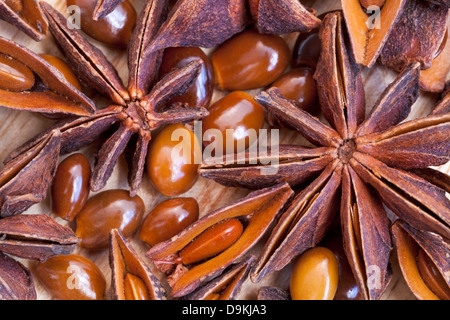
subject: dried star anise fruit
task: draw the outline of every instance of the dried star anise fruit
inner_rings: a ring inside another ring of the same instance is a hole
[[[322,50],[315,77],[317,84],[322,111],[329,125],[301,110],[291,101],[283,97],[278,89],[270,89],[259,94],[255,98],[265,109],[299,132],[316,147],[310,148],[288,145],[279,145],[279,156],[272,154],[259,154],[248,152],[237,155],[235,160],[215,159],[204,163],[200,170],[201,175],[225,185],[256,189],[284,181],[289,182],[292,187],[308,184],[292,201],[279,220],[251,272],[251,279],[256,283],[269,273],[282,269],[296,256],[319,243],[329,229],[336,212],[340,212],[340,218],[345,252],[363,297],[367,299],[379,299],[386,288],[391,278],[389,259],[392,247],[389,229],[389,220],[383,204],[409,225],[422,231],[438,234],[444,239],[450,237],[450,203],[441,184],[435,185],[429,174],[416,175],[412,170],[442,165],[450,161],[450,113],[439,113],[404,122],[419,94],[420,63],[407,65],[393,82],[382,93],[369,115],[365,118],[365,98],[360,66],[355,62],[341,12],[333,12],[324,17],[320,31]],[[272,165],[278,169],[273,175],[264,175],[270,161],[277,158],[280,164]]]
[[[45,38],[48,28],[48,24],[39,5],[39,1],[33,0],[0,0],[0,19],[12,24],[32,38],[36,41],[40,41]]]
[[[77,30],[69,28],[66,19],[47,3],[40,3],[45,15],[49,22],[49,29],[67,58],[85,85],[95,89],[111,101],[111,105],[88,116],[67,118],[57,123],[46,131],[38,135],[11,153],[4,162],[12,167],[11,172],[17,172],[18,168],[14,164],[22,161],[25,156],[32,163],[38,159],[32,159],[32,154],[47,146],[49,155],[69,153],[89,144],[98,139],[101,135],[110,130],[115,130],[100,147],[91,180],[91,189],[96,192],[104,187],[120,155],[125,152],[130,163],[129,178],[131,195],[135,195],[141,184],[147,150],[152,131],[167,124],[189,122],[200,119],[208,113],[205,108],[192,108],[178,103],[168,107],[164,104],[173,97],[185,93],[197,78],[203,62],[199,59],[193,61],[183,68],[176,69],[157,82],[158,70],[164,50],[167,46],[199,46],[210,47],[222,42],[234,34],[243,30],[247,23],[244,2],[224,1],[215,2],[214,6],[221,9],[218,15],[210,15],[208,9],[212,1],[182,1],[168,14],[167,0],[155,0],[147,2],[141,13],[128,48],[129,81],[126,88],[122,82],[113,66],[100,51],[86,40]],[[13,195],[20,200],[26,198],[18,210],[9,209],[5,215],[18,213],[42,199],[41,193],[46,189],[53,176],[56,163],[52,161],[45,167],[47,172],[45,184],[35,183],[32,190],[19,190],[26,180],[16,177],[17,191]],[[2,200],[8,203],[11,195],[5,185]],[[51,136],[58,136],[59,142],[53,147],[49,147],[49,142]],[[31,171],[24,167],[24,176],[29,175]],[[214,30],[207,27],[216,22]],[[39,196],[34,196],[35,191],[40,189]],[[183,25],[183,32],[179,32],[180,25]],[[33,202],[27,200],[31,197]]]

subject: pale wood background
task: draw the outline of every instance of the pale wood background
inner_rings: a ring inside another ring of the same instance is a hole
[[[37,114],[0,108],[0,161],[3,161],[10,152],[35,135],[49,126],[52,122]],[[206,179],[199,178],[193,188],[182,196],[190,196],[196,198],[200,205],[201,216],[246,195],[248,191],[243,189],[227,188]],[[377,66],[370,70],[364,70],[364,79],[366,91],[367,107],[369,111],[382,91],[396,76],[392,71]],[[62,56],[58,50],[53,39],[50,35],[42,42],[35,42],[12,26],[0,20],[0,35],[24,45],[38,53],[44,53]],[[244,284],[239,299],[255,299],[258,288],[265,285],[274,285],[285,289],[289,286],[290,264],[284,270],[274,273],[258,284],[254,284],[247,280]],[[394,275],[387,291],[381,299],[415,299],[405,283],[397,264],[397,260],[394,250],[391,258]],[[93,41],[108,57],[118,70],[125,83],[127,79],[127,67],[126,52],[108,48],[95,41]],[[75,252],[90,259],[97,264],[103,272],[109,288],[111,272],[108,261],[108,251],[92,252],[79,248]],[[419,99],[414,106],[410,117],[414,118],[423,116],[428,114],[436,104],[437,96],[432,94],[422,93]],[[157,204],[166,199],[153,188],[146,176],[140,194],[146,205],[146,214]],[[127,188],[127,169],[125,161],[121,159],[105,189]],[[334,0],[301,1],[306,5],[314,8],[320,13],[339,8],[339,2]],[[63,225],[68,225],[65,221],[53,215],[51,211],[51,200],[49,196],[43,202],[30,208],[26,214],[48,213]],[[289,143],[303,142],[302,138],[292,131],[281,130],[282,142]],[[150,263],[143,255],[149,248],[139,240],[136,233],[135,237],[131,239],[132,245],[145,260]],[[53,299],[42,287],[38,280],[35,276],[38,299]],[[65,0],[45,0],[53,5],[61,12],[65,12]],[[284,36],[292,48],[295,41],[297,33]],[[108,102],[97,95],[94,99],[101,108]],[[33,271],[37,262],[32,261],[20,260]],[[131,0],[136,9],[140,9],[144,0]],[[94,146],[81,150],[88,156],[92,154]],[[222,97],[225,93],[215,91],[213,101]],[[450,169],[450,164],[439,168],[448,173]],[[156,273],[160,278],[164,279],[161,274]]]

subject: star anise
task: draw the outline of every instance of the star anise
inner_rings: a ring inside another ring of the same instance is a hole
[[[34,0],[0,0],[0,19],[6,21],[15,26],[22,31],[35,40],[39,41],[45,38],[48,28],[48,24],[43,14],[38,1]]]
[[[346,254],[363,296],[372,299],[379,299],[389,283],[391,276],[389,260],[392,247],[389,227],[390,223],[384,205],[407,224],[424,232],[439,234],[442,242],[450,238],[450,202],[441,183],[436,183],[435,170],[427,167],[443,165],[450,160],[450,114],[441,106],[440,111],[423,118],[405,121],[419,94],[420,63],[410,63],[382,93],[369,115],[365,119],[365,97],[360,66],[355,61],[341,12],[327,14],[321,25],[320,34],[322,50],[315,77],[317,82],[321,107],[328,124],[297,108],[293,102],[283,97],[277,88],[261,92],[255,98],[268,112],[302,134],[307,140],[317,147],[310,148],[291,145],[279,145],[279,156],[270,153],[260,154],[248,151],[237,155],[233,161],[226,158],[205,161],[200,170],[201,175],[225,185],[256,189],[284,181],[295,187],[308,186],[297,194],[278,222],[251,272],[252,281],[258,282],[269,273],[282,269],[296,256],[319,243],[327,232],[337,211],[339,212]],[[274,158],[280,162],[273,167],[276,173],[267,174],[268,165]]]
[[[43,2],[41,6],[49,23],[49,29],[72,66],[75,66],[77,74],[86,85],[95,89],[111,101],[111,105],[88,116],[68,118],[59,122],[14,151],[6,158],[4,172],[10,173],[5,177],[14,175],[28,177],[31,170],[46,178],[42,186],[37,179],[31,191],[26,186],[28,179],[16,177],[12,194],[10,188],[1,188],[2,216],[20,213],[41,199],[54,173],[56,161],[48,162],[47,166],[40,166],[38,171],[22,166],[26,159],[29,164],[36,160],[35,156],[44,148],[48,149],[45,154],[53,155],[69,153],[89,144],[98,139],[102,134],[111,129],[115,129],[98,151],[97,160],[91,180],[91,189],[96,192],[104,187],[121,153],[129,155],[130,168],[129,173],[130,193],[134,195],[139,189],[142,179],[146,154],[152,131],[167,124],[189,122],[200,119],[208,113],[205,108],[193,108],[178,103],[166,108],[165,103],[174,96],[182,94],[188,90],[199,74],[203,62],[197,59],[183,68],[175,70],[156,83],[159,65],[165,48],[169,46],[197,46],[210,47],[222,42],[236,33],[243,30],[247,23],[245,9],[240,2],[222,0],[214,3],[219,10],[217,14],[211,14],[207,9],[212,2],[181,1],[168,15],[168,1],[163,0],[148,1],[142,10],[129,45],[128,55],[129,69],[129,79],[127,88],[122,82],[115,68],[98,49],[90,43],[75,29],[69,28],[66,19],[47,3]],[[220,27],[213,30],[207,26],[220,20]],[[197,13],[186,16],[184,12]],[[48,157],[40,156],[41,161]],[[36,196],[37,189],[42,191]],[[157,40],[157,46],[151,46]]]

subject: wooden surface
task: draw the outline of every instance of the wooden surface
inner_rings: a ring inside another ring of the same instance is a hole
[[[0,162],[4,159],[9,153],[24,142],[49,126],[52,122],[37,114],[0,108]],[[190,196],[196,198],[200,205],[200,214],[203,215],[214,209],[221,207],[247,194],[248,190],[233,188],[226,188],[211,181],[199,178],[193,188],[182,196]],[[383,89],[394,79],[395,75],[392,71],[376,66],[370,70],[364,70],[364,79],[367,103],[367,111],[371,108]],[[12,39],[38,53],[44,53],[62,56],[58,50],[51,35],[38,44],[13,27],[0,20],[0,35],[7,38]],[[239,299],[255,299],[258,287],[266,285],[275,285],[284,289],[288,288],[290,269],[289,265],[283,270],[271,275],[258,284],[254,284],[247,280],[242,289]],[[391,261],[394,274],[390,284],[382,299],[415,299],[405,283],[397,264],[397,259],[393,250]],[[126,52],[105,47],[95,41],[91,41],[105,53],[118,70],[125,83],[127,79],[127,73]],[[76,252],[92,260],[103,272],[109,286],[111,273],[108,261],[108,251],[91,252],[84,249],[78,248]],[[147,214],[157,204],[166,198],[157,192],[152,186],[146,176],[139,195],[145,201]],[[423,93],[414,105],[410,118],[420,117],[428,114],[434,106],[437,99],[436,95]],[[124,160],[120,159],[105,189],[127,188],[127,167]],[[329,10],[339,8],[339,2],[335,0],[320,1],[301,1],[306,5],[310,6],[317,10],[319,14]],[[30,208],[26,214],[46,213],[54,216],[51,211],[51,200],[49,196],[43,202]],[[294,143],[303,141],[296,132],[285,130],[281,131],[282,142]],[[150,263],[143,255],[149,248],[135,236],[131,241],[132,245],[145,260]],[[38,280],[35,276],[38,299],[53,299],[42,287]],[[62,12],[65,8],[65,0],[46,0]],[[297,34],[290,34],[285,37],[291,48],[296,38]],[[32,261],[20,260],[33,271],[37,262]],[[108,102],[98,96],[94,98],[100,108]],[[92,155],[95,145],[82,150],[87,156]],[[131,0],[138,11],[141,7],[143,0]],[[215,92],[213,102],[223,96],[224,92]],[[450,168],[448,164],[438,169],[448,173]],[[56,217],[57,221],[64,225],[68,225],[65,221]],[[156,273],[160,278],[164,279],[160,274]]]

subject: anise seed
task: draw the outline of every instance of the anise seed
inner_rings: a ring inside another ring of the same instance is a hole
[[[35,82],[35,77],[33,72],[25,65],[19,61],[12,58],[4,54],[0,54],[0,88],[5,90],[16,91],[24,91],[28,90],[32,88]]]

